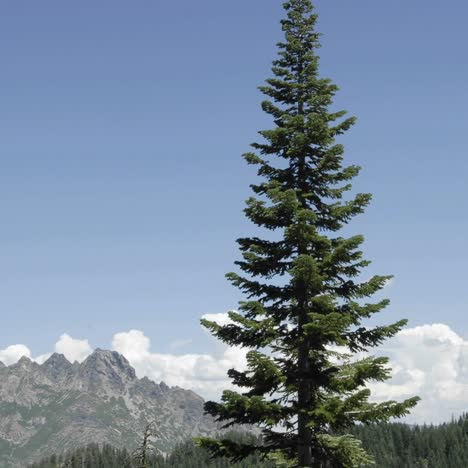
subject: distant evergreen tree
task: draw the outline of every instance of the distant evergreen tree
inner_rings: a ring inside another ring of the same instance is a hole
[[[246,372],[230,371],[229,376],[244,392],[224,391],[221,403],[207,402],[205,410],[229,427],[234,424],[258,424],[263,430],[265,444],[258,446],[208,438],[199,439],[199,443],[215,456],[227,456],[236,462],[255,452],[282,456],[301,467],[358,467],[370,460],[358,440],[347,433],[336,435],[358,423],[371,423],[405,415],[418,402],[416,397],[400,403],[390,401],[378,404],[369,401],[370,392],[365,386],[370,380],[383,381],[390,377],[386,358],[367,357],[356,361],[350,359],[354,353],[366,351],[393,336],[405,325],[405,321],[368,329],[361,322],[386,307],[388,300],[368,304],[361,301],[382,289],[390,276],[375,276],[366,281],[359,280],[362,271],[368,264],[359,248],[363,241],[363,236],[344,237],[338,233],[355,216],[363,212],[372,197],[368,194],[358,194],[347,199],[345,195],[351,188],[350,181],[360,172],[357,166],[343,166],[343,147],[334,140],[353,125],[354,117],[344,118],[346,112],[330,110],[337,88],[330,80],[320,78],[318,57],[319,35],[315,30],[316,17],[310,0],[290,0],[283,4],[288,16],[281,23],[286,38],[279,46],[279,58],[273,62],[273,76],[260,89],[268,98],[261,106],[274,119],[275,128],[259,132],[263,140],[252,145],[255,151],[244,155],[247,162],[258,167],[259,183],[251,186],[255,195],[247,200],[246,216],[255,224],[274,233],[264,238],[248,237],[237,240],[244,259],[236,262],[245,275],[230,273],[227,278],[247,295],[247,301],[240,303],[240,312],[229,313],[232,323],[223,326],[207,320],[201,322],[219,339],[229,344],[254,349],[248,353],[248,368]]]

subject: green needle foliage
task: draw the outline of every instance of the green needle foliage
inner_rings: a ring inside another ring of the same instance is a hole
[[[243,260],[236,262],[243,274],[231,273],[227,275],[231,282],[245,293],[246,301],[240,304],[240,312],[230,312],[232,323],[224,326],[205,320],[201,321],[216,337],[228,344],[250,348],[247,372],[231,370],[229,376],[244,392],[224,391],[221,403],[208,402],[205,410],[229,427],[235,424],[259,425],[263,431],[265,445],[253,445],[203,438],[197,441],[215,456],[228,456],[235,462],[256,451],[283,461],[283,466],[318,467],[357,467],[369,463],[370,459],[358,440],[345,431],[357,423],[379,422],[406,415],[417,402],[418,397],[399,402],[390,401],[378,404],[369,401],[370,392],[365,385],[370,381],[383,381],[389,378],[387,359],[374,357],[357,358],[356,353],[368,351],[396,333],[406,324],[404,320],[385,326],[370,328],[363,326],[361,322],[388,306],[388,299],[366,304],[365,299],[383,288],[391,276],[375,276],[366,281],[361,279],[362,270],[369,264],[359,249],[363,241],[363,236],[344,237],[338,233],[355,216],[362,213],[371,200],[371,194],[347,195],[351,187],[350,181],[359,174],[360,167],[343,165],[344,147],[334,141],[354,124],[355,119],[331,108],[337,88],[330,80],[319,77],[319,59],[315,51],[319,46],[319,35],[314,29],[317,18],[310,0],[292,0],[283,4],[287,15],[281,22],[286,39],[279,45],[279,56],[273,63],[273,75],[260,90],[269,98],[262,103],[263,110],[273,118],[274,129],[260,131],[262,141],[252,145],[254,151],[243,155],[247,162],[258,167],[259,183],[251,186],[254,193],[247,201],[245,214],[253,223],[271,232],[266,238],[250,237],[238,239]]]

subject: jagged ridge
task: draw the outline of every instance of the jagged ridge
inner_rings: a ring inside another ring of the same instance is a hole
[[[138,444],[144,427],[148,422],[155,421],[159,434],[152,444],[163,452],[169,451],[176,443],[197,435],[214,434],[218,427],[203,411],[203,398],[191,391],[168,386],[163,382],[158,384],[146,378],[139,379],[126,358],[117,352],[97,349],[82,363],[70,363],[63,355],[54,353],[41,366],[25,357],[11,367],[0,363],[0,466],[19,466],[48,454],[86,445],[91,442],[108,443],[118,447],[125,447],[131,450]]]

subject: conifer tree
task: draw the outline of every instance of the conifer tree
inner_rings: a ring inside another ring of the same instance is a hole
[[[207,402],[205,410],[229,427],[234,424],[258,424],[263,430],[265,446],[202,438],[198,442],[215,456],[229,456],[233,461],[240,460],[256,450],[289,460],[294,467],[358,467],[370,461],[357,439],[345,433],[354,424],[384,421],[405,415],[417,402],[417,397],[401,402],[372,403],[366,384],[371,381],[384,381],[390,377],[386,358],[370,356],[358,359],[356,353],[370,350],[398,332],[407,322],[402,320],[387,326],[367,327],[361,323],[388,305],[388,299],[372,303],[364,301],[384,287],[390,276],[377,276],[362,281],[362,271],[369,263],[360,250],[363,236],[344,237],[339,231],[354,217],[362,212],[371,200],[370,194],[349,195],[352,179],[359,174],[360,167],[343,164],[344,147],[335,140],[355,123],[354,117],[345,117],[346,112],[331,109],[337,86],[319,75],[319,34],[314,30],[317,18],[310,0],[290,0],[283,4],[287,15],[281,22],[286,39],[278,44],[279,54],[272,67],[273,76],[260,89],[267,97],[261,107],[274,121],[275,128],[259,132],[262,138],[244,158],[250,164],[258,167],[259,182],[251,186],[254,195],[246,201],[245,214],[249,220],[272,234],[237,239],[243,259],[236,262],[243,274],[228,273],[229,280],[247,295],[238,312],[229,312],[232,323],[222,326],[204,319],[201,323],[226,344],[250,348],[247,371],[229,370],[229,377],[243,392],[224,391],[221,402]]]

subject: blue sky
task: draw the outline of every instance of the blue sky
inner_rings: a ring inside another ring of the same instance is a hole
[[[197,322],[202,314],[223,312],[234,307],[241,296],[223,278],[238,255],[234,240],[253,228],[243,219],[242,207],[255,173],[240,159],[259,130],[271,124],[259,107],[261,96],[256,88],[267,77],[280,35],[281,2],[269,0],[146,2],[111,0],[71,2],[14,0],[0,5],[0,315],[0,348],[16,343],[26,343],[37,354],[46,352],[62,332],[89,339],[93,346],[107,347],[114,333],[133,328],[143,330],[158,350],[169,351],[174,341],[192,339],[189,348],[196,353],[208,346]],[[341,88],[335,103],[358,117],[358,124],[344,139],[348,161],[364,166],[355,188],[375,194],[369,212],[354,221],[350,230],[366,234],[365,254],[375,262],[369,272],[397,275],[387,292],[393,304],[382,317],[386,322],[407,316],[412,326],[442,321],[462,336],[468,335],[466,274],[468,223],[466,219],[468,162],[465,156],[468,67],[466,56],[468,4],[459,0],[446,3],[418,0],[393,2],[321,0],[316,3],[322,40],[322,75],[331,77]]]

